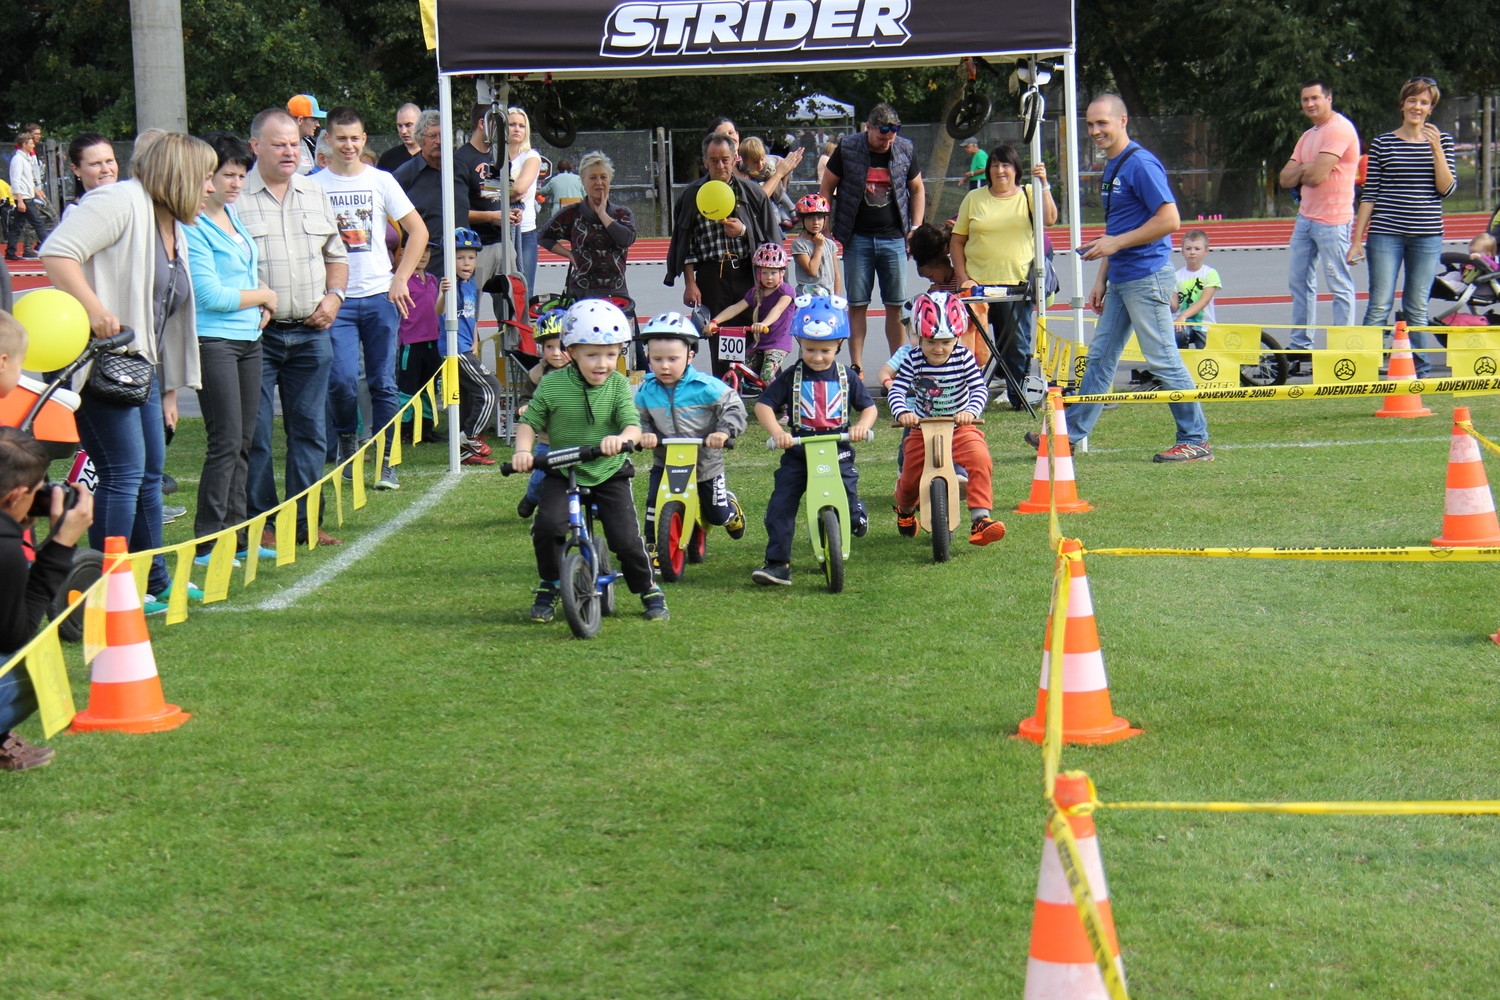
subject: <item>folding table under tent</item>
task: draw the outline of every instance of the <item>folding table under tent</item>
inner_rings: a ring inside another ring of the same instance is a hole
[[[599,0],[551,0],[543,7],[517,0],[436,0],[436,43],[440,104],[445,136],[453,136],[451,80],[455,76],[549,76],[553,80],[833,70],[958,64],[965,56],[990,60],[1061,59],[1066,121],[1077,122],[1074,9],[1071,1],[1054,5],[1008,0],[684,0],[666,3]],[[1077,129],[1065,129],[1067,199],[1072,245],[1080,243]],[[444,198],[444,259],[448,274],[454,270],[452,203]],[[1043,219],[1036,213],[1036,267],[1043,267]],[[456,296],[448,296],[447,328],[456,339]],[[443,171],[452,172],[452,142],[443,143]],[[1075,331],[1081,331],[1082,296],[1074,292]],[[1031,139],[1031,161],[1041,161],[1039,129]],[[1082,288],[1081,261],[1073,255],[1074,289]],[[457,435],[450,435],[450,461],[457,465]]]

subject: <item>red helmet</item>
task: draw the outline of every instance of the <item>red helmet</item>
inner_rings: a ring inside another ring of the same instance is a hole
[[[777,269],[786,269],[790,263],[790,258],[787,252],[780,244],[767,242],[761,245],[756,251],[753,257],[753,265],[757,267]]]
[[[966,331],[968,323],[967,308],[957,295],[941,291],[919,294],[912,302],[912,326],[920,339],[956,339]]]
[[[830,210],[829,201],[819,193],[810,193],[800,198],[796,204],[796,211],[799,215],[818,214],[828,214]]]

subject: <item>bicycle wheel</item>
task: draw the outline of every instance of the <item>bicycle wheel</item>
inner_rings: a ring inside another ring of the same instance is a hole
[[[960,99],[949,112],[945,121],[945,129],[951,138],[957,140],[967,139],[977,133],[988,120],[993,107],[989,97],[975,88],[972,83],[966,87]]]
[[[103,553],[80,545],[76,550],[73,563],[49,609],[49,619],[56,619],[66,608],[76,594],[86,590],[94,584],[103,573]],[[58,625],[58,635],[63,641],[77,642],[82,640],[84,629],[84,611],[80,608]]]
[[[951,557],[951,542],[952,534],[949,523],[948,497],[948,485],[946,479],[934,478],[930,484],[928,502],[934,562],[941,563],[949,561]]]
[[[678,582],[685,574],[686,553],[681,545],[685,516],[685,505],[679,501],[669,501],[656,515],[656,548],[661,576],[665,582]]]
[[[562,565],[561,595],[564,612],[571,629],[577,637],[585,639],[594,637],[600,629],[600,601],[596,586],[596,577],[591,561],[584,552],[574,549],[565,555]]]
[[[1267,353],[1261,354],[1256,364],[1241,366],[1241,385],[1251,387],[1259,387],[1285,384],[1289,373],[1290,364],[1286,355],[1281,353],[1271,353],[1281,351],[1281,343],[1263,331],[1260,338],[1262,347]]]
[[[1021,104],[1021,116],[1023,120],[1023,143],[1029,145],[1034,137],[1037,128],[1045,113],[1045,103],[1040,90],[1034,88],[1024,93]]]
[[[705,561],[706,551],[706,529],[704,524],[700,522],[694,526],[687,550],[687,562],[694,564],[701,564]]]
[[[842,548],[842,530],[838,515],[832,508],[824,508],[819,513],[820,540],[823,550],[825,575],[829,591],[833,593],[841,592],[844,585],[844,560]]]
[[[597,588],[600,595],[600,610],[602,616],[611,617],[616,614],[616,579],[612,578],[608,582]],[[607,548],[599,548],[599,572],[601,576],[613,576],[611,556]]]

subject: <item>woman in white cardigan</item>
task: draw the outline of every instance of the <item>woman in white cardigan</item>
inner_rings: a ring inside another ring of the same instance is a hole
[[[199,358],[184,225],[192,225],[212,188],[211,179],[217,160],[211,146],[183,133],[166,133],[137,155],[131,166],[134,179],[96,188],[84,197],[41,247],[42,261],[52,284],[78,299],[87,312],[94,337],[103,339],[129,327],[137,336],[125,350],[154,364],[156,373],[148,400],[141,406],[122,405],[100,398],[87,387],[88,368],[74,381],[82,400],[77,416],[80,437],[100,476],[90,543],[101,550],[105,537],[124,536],[133,552],[162,546],[161,478],[165,457],[164,428],[177,424],[176,391],[181,386],[200,388]],[[164,558],[154,559],[148,581],[148,612],[163,611],[170,582]]]

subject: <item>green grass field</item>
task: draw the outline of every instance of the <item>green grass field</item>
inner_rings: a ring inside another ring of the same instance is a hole
[[[1043,829],[1040,748],[1011,736],[1034,707],[1052,566],[1044,515],[1006,515],[1010,537],[936,567],[924,541],[898,538],[889,510],[894,432],[887,430],[859,459],[874,528],[854,545],[845,594],[828,595],[802,541],[791,590],[754,587],[773,459],[753,437],[729,457],[730,482],[753,515],[743,542],[713,535],[709,560],[668,591],[673,620],[647,624],[631,595],[591,643],[525,620],[534,573],[528,536],[513,511],[523,483],[473,469],[427,513],[336,574],[357,542],[441,481],[445,452],[431,445],[409,451],[399,494],[376,496],[335,533],[347,544],[309,554],[175,628],[152,627],[167,696],[195,714],[180,730],[154,736],[57,736],[54,766],[0,781],[0,872],[8,905],[0,978],[14,998],[535,998],[1000,997],[1020,994]],[[1121,745],[1064,751],[1063,766],[1088,770],[1105,800],[1499,798],[1496,566],[1098,557],[1087,562],[1116,710],[1146,733]],[[1100,840],[1133,996],[1441,997],[1490,995],[1500,918],[1485,886],[1500,873],[1492,818],[1326,818],[1111,812],[1099,815]],[[1374,420],[1372,401],[1214,404],[1209,411],[1217,462],[1167,468],[1148,461],[1172,436],[1164,406],[1127,406],[1104,415],[1077,473],[1096,511],[1063,519],[1084,545],[1423,545],[1440,531],[1451,400],[1429,395],[1432,419]],[[988,417],[1000,511],[1027,496],[1033,460],[1018,440],[1030,423],[1006,411]],[[187,427],[169,452],[172,472],[196,477],[202,428]],[[1500,433],[1500,399],[1472,400],[1479,431]],[[88,677],[73,653],[74,694],[85,701]]]

